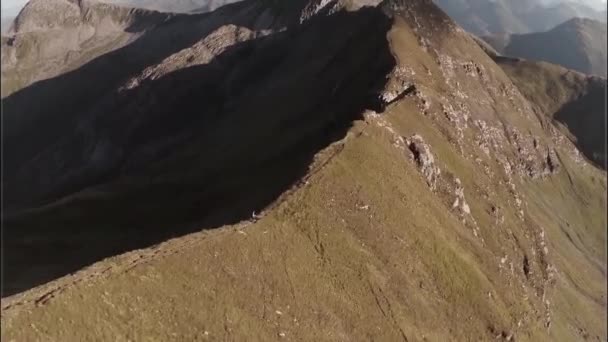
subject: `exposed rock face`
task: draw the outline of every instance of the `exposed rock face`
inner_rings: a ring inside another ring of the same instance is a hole
[[[461,182],[457,177],[456,182],[456,188],[455,192],[456,198],[452,206],[454,208],[458,208],[464,214],[470,215],[471,214],[469,205],[467,203],[465,199],[464,190],[464,189]]]
[[[385,85],[380,96],[380,100],[384,108],[389,105],[404,98],[405,96],[418,93],[416,87],[412,80],[412,76],[414,76],[415,72],[405,66],[397,66],[391,73],[389,76],[389,83]]]
[[[437,177],[441,174],[440,169],[436,167],[433,155],[431,152],[430,148],[424,141],[422,137],[418,135],[415,135],[405,140],[412,157],[420,169],[425,178],[427,183],[433,191],[436,187]]]
[[[317,0],[315,1],[310,1],[306,7],[303,10],[300,17],[300,23],[304,23],[303,22],[322,12],[326,14],[331,14],[339,10],[341,5],[340,1],[330,0]]]
[[[73,27],[78,25],[81,21],[81,13],[86,5],[79,1],[66,0],[62,1],[49,1],[35,0],[27,3],[19,15],[15,20],[12,29],[12,33],[17,32],[24,33],[30,31],[68,27]]]
[[[517,157],[515,167],[516,171],[521,175],[527,176],[533,179],[541,178],[559,171],[559,163],[557,155],[554,149],[546,149],[541,146],[537,137],[529,136],[524,136],[515,128],[508,129],[508,139],[517,147]]]

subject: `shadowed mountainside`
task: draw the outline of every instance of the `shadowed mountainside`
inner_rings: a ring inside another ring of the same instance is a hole
[[[496,60],[522,92],[531,102],[538,106],[539,111],[550,118],[561,123],[557,125],[579,148],[583,154],[601,168],[606,169],[605,98],[607,82],[605,78],[585,75],[559,66],[541,62],[528,61],[504,57],[497,57]]]
[[[4,275],[12,281],[3,288],[9,294],[73,271],[100,258],[159,242],[193,228],[214,227],[237,222],[266,206],[305,174],[314,154],[329,143],[344,136],[351,122],[367,108],[377,108],[376,97],[386,81],[385,77],[395,64],[385,38],[390,22],[379,9],[365,9],[352,13],[340,13],[330,18],[318,17],[306,24],[280,33],[235,44],[202,66],[192,65],[143,82],[137,88],[117,90],[110,68],[128,52],[123,49],[141,49],[146,37],[128,47],[103,56],[70,73],[35,84],[3,100],[5,122],[10,131],[5,140],[5,206],[10,212],[5,217]],[[22,278],[23,265],[45,265],[47,272],[34,279]],[[75,94],[64,90],[78,88],[87,74],[103,75],[107,78],[87,87]],[[70,194],[74,194],[58,203],[29,212],[10,214],[11,209],[36,206]],[[87,225],[87,239],[96,236],[94,244],[85,243],[74,236],[73,227]],[[36,233],[42,222],[51,234],[38,243],[25,238]],[[25,256],[21,252],[24,248],[36,250],[36,255]],[[225,26],[227,36],[243,28]],[[56,253],[59,248],[79,257],[69,257]],[[21,123],[23,111],[29,114],[27,124]],[[314,42],[326,30],[324,43]],[[43,129],[35,138],[25,133]],[[97,188],[86,189],[101,182],[106,184]],[[146,50],[149,64],[154,57]],[[158,43],[159,36],[153,30],[154,40]],[[190,58],[197,58],[195,49]]]

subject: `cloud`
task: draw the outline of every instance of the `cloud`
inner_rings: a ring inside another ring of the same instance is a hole
[[[13,17],[17,15],[21,9],[29,0],[1,0],[1,11],[3,17]],[[571,1],[581,3],[593,7],[597,9],[606,9],[607,0],[540,0],[547,4],[553,4],[561,2],[569,2]],[[494,0],[487,0],[492,1]]]

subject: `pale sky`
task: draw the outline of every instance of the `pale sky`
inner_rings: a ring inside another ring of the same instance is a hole
[[[27,3],[27,0],[3,0],[0,2],[1,4],[1,8],[2,16],[16,16],[21,8]]]
[[[16,16],[21,8],[27,3],[27,0],[1,0],[1,6],[2,16]],[[584,3],[590,5],[596,5],[593,7],[599,6],[606,5],[607,0],[572,0],[573,2],[577,2]],[[556,2],[560,0],[550,0],[547,2]]]

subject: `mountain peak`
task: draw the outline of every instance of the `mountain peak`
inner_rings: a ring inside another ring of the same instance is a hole
[[[557,31],[562,30],[573,30],[571,29],[580,30],[584,30],[591,27],[596,28],[606,27],[606,24],[593,19],[581,17],[575,17],[558,25],[553,29]]]
[[[10,32],[25,32],[43,29],[51,29],[61,25],[74,25],[78,23],[85,3],[85,0],[30,0],[23,8],[15,19]]]
[[[94,25],[101,21],[108,23],[112,22],[113,26],[124,27],[134,20],[137,16],[146,13],[150,14],[156,11],[121,6],[94,0],[30,0],[23,8],[15,19],[8,33],[9,34],[32,32],[36,31],[40,32],[63,28],[74,28],[80,25],[87,23]]]

